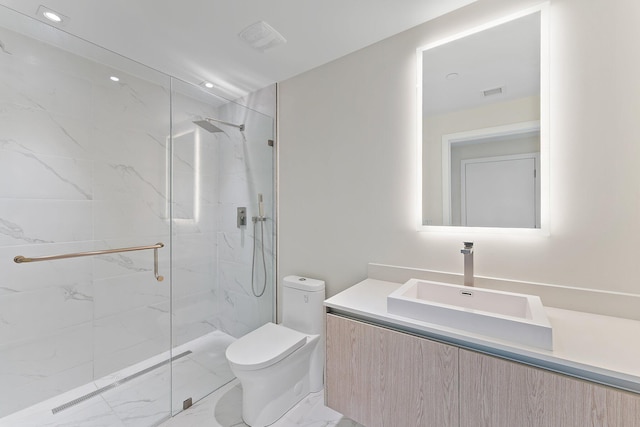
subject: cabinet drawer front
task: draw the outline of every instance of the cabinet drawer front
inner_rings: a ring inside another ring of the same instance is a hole
[[[461,404],[460,423],[461,427],[510,427],[514,426],[549,427],[582,427],[586,426],[619,427],[640,427],[640,396],[622,391],[521,364],[474,352],[460,349],[459,353],[460,373],[460,401],[465,403]]]
[[[458,349],[455,347],[334,315],[327,314],[326,355],[326,401],[328,406],[356,421],[369,427],[382,426],[458,426]]]

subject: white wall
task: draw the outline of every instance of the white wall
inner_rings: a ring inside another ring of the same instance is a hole
[[[550,236],[544,237],[481,234],[416,232],[415,227],[416,151],[415,48],[536,3],[528,0],[480,0],[474,4],[279,84],[279,279],[289,274],[300,274],[326,280],[330,296],[365,278],[368,261],[459,273],[462,269],[461,242],[468,239],[476,241],[475,270],[477,275],[640,294],[640,243],[640,150],[638,122],[640,115],[640,57],[637,53],[637,42],[640,38],[640,2],[633,0],[551,0],[550,199]]]

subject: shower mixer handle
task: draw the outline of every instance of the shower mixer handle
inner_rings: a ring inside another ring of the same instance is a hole
[[[246,207],[238,207],[237,210],[237,227],[240,228],[247,225],[247,212]]]

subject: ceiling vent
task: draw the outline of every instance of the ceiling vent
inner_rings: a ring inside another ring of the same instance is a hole
[[[486,90],[485,90],[482,92],[484,97],[487,97],[497,95],[504,93],[504,87],[496,87],[498,88],[494,88]]]
[[[286,43],[286,39],[266,22],[262,21],[258,21],[241,31],[238,35],[241,39],[247,43],[253,48],[263,52],[279,45]]]

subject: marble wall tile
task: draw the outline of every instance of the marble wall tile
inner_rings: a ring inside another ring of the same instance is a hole
[[[217,251],[216,246],[216,239],[214,233],[207,233],[195,232],[193,233],[181,233],[174,236],[173,243],[173,257],[174,265],[183,268],[198,271],[206,271],[210,273],[211,270],[203,270],[203,267],[195,268],[205,263],[211,265],[211,261],[215,259]]]
[[[220,209],[217,203],[210,204],[206,203],[200,203],[196,212],[198,212],[195,219],[174,220],[173,225],[173,229],[177,236],[186,234],[199,233],[214,233],[217,229],[218,217],[220,214]],[[235,207],[233,210],[235,216]]]
[[[173,300],[172,324],[173,346],[180,345],[219,329],[219,326],[215,320],[215,316],[218,311],[218,300],[216,292],[207,291],[200,293],[187,295]]]
[[[219,192],[219,204],[236,206],[246,205],[251,202],[252,195],[257,201],[257,192],[255,193],[251,192],[253,184],[247,180],[247,175],[239,174],[220,175],[220,182],[222,182]]]
[[[83,324],[64,329],[61,331],[38,338],[4,343],[0,348],[0,414],[0,418],[12,412],[90,381],[93,373],[93,348],[92,344],[93,334],[92,322],[88,322]]]
[[[65,116],[88,121],[92,110],[89,96],[92,86],[90,81],[70,74],[65,70],[58,69],[45,59],[34,63],[33,58],[22,58],[18,55],[2,55],[0,59],[3,65],[0,72],[4,84],[0,84],[0,92],[4,101],[20,106],[38,110],[59,116]]]
[[[39,381],[23,386],[11,389],[8,393],[0,395],[1,402],[0,407],[0,426],[4,426],[2,417],[59,395],[71,389],[78,387],[91,381],[93,370],[93,363],[89,362],[61,372],[44,376]],[[21,427],[31,425],[39,427],[49,424],[33,422],[33,424],[20,422],[12,423],[10,417],[6,426],[19,426]],[[48,408],[49,414],[54,405]]]
[[[218,321],[221,330],[234,337],[238,338],[255,329],[260,325],[258,317],[256,315],[256,305],[251,295],[251,297],[226,290],[221,290],[221,300],[218,312],[219,316]]]
[[[150,129],[166,129],[169,121],[170,105],[169,93],[167,87],[161,87],[122,72],[118,74],[120,82],[112,82],[105,79],[104,84],[93,84],[92,96],[99,101],[93,104],[94,121],[99,128],[112,129],[124,129],[134,131],[144,131]]]
[[[218,279],[220,285],[220,289],[233,292],[238,294],[247,296],[251,295],[251,267],[250,262],[245,264],[219,260]]]
[[[164,217],[164,212],[163,207],[159,204],[149,204],[143,200],[133,200],[125,202],[94,201],[94,239],[100,240],[105,239],[116,239],[125,236],[131,236],[150,237],[160,235],[164,233],[168,230],[168,222]]]
[[[80,119],[65,116],[52,112],[33,107],[10,103],[4,98],[0,98],[0,129],[0,148],[12,151],[30,153],[37,155],[56,156],[81,159],[90,159],[92,155],[93,141],[91,137],[91,124]]]
[[[9,392],[14,388],[20,387],[39,381],[43,378],[69,370],[77,366],[81,366],[91,362],[93,355],[93,333],[91,321],[83,324],[67,328],[53,334],[38,338],[22,340],[17,342],[5,343],[0,347],[0,352],[3,362],[0,366],[0,389]]]
[[[93,284],[89,282],[49,287],[33,291],[8,293],[0,296],[0,342],[5,343],[24,340],[26,336],[32,338],[46,336],[59,330],[91,321],[93,317]]]
[[[202,265],[203,269],[209,269],[209,272],[201,272],[175,267],[172,272],[173,282],[174,283],[172,293],[174,300],[193,295],[196,295],[208,293],[214,293],[217,289],[217,282],[211,279],[214,269],[211,265],[211,261]]]
[[[170,286],[168,281],[158,282],[149,271],[145,271],[126,275],[122,275],[101,279],[94,280],[94,318],[98,319],[111,316],[132,310],[145,305],[155,305],[169,302],[170,292]]]
[[[4,295],[43,289],[51,287],[70,286],[76,283],[89,283],[92,279],[92,260],[88,258],[80,258],[51,261],[18,264],[13,261],[14,257],[18,255],[34,257],[88,251],[93,249],[91,242],[35,244],[12,246],[0,246],[0,296]]]
[[[20,152],[8,150],[0,150],[0,197],[16,199],[52,199],[75,200],[91,200],[93,195],[91,184],[92,180],[92,162],[84,160],[44,155],[37,155],[30,152]]]
[[[253,225],[249,218],[249,224],[246,228],[227,231],[218,231],[217,238],[219,255],[219,260],[234,263],[245,265],[250,265],[252,261],[252,257],[254,250],[254,242]],[[260,230],[258,225],[258,235],[257,248],[260,248]]]
[[[76,200],[69,201],[59,200],[34,200],[0,199],[0,246],[11,246],[61,242],[80,241],[92,240],[93,234],[93,215],[92,204],[89,200],[84,201]]]
[[[40,34],[40,39],[31,37],[23,32],[19,33],[6,28],[0,28],[0,36],[5,46],[5,50],[10,53],[11,59],[35,65],[44,64],[50,69],[73,76],[79,79],[84,79],[92,81],[92,77],[102,69],[107,68],[106,65],[95,62],[69,50],[67,46],[59,47],[58,41],[54,37],[46,40],[46,34]],[[80,44],[84,44],[85,52],[95,51],[95,47],[91,46],[87,48],[86,44],[80,42]]]
[[[123,200],[134,197],[152,201],[159,198],[165,204],[168,198],[168,170],[167,151],[164,138],[158,138],[149,133],[129,132],[122,130],[111,132],[95,132],[94,136],[97,144],[95,164],[96,168],[94,188],[94,198],[98,200]]]
[[[167,350],[170,346],[170,334],[169,303],[139,308],[116,315],[95,320],[94,325],[95,338],[94,343],[94,373],[96,377],[102,377],[160,353]]]

